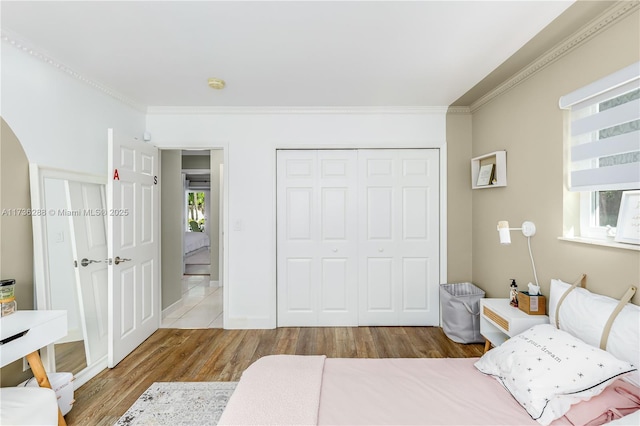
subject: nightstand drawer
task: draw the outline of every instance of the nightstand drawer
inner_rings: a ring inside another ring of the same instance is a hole
[[[483,315],[487,318],[491,320],[504,330],[508,332],[509,330],[509,321],[502,317],[498,314],[486,306],[484,306],[483,309]]]
[[[505,298],[484,298],[480,300],[481,309],[480,322],[480,332],[487,341],[485,347],[485,351],[489,350],[490,344],[497,346],[503,343],[509,338],[518,334],[537,324],[549,323],[548,315],[529,315],[517,308],[510,305],[510,300]]]

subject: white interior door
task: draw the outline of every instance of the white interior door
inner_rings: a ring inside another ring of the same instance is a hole
[[[132,138],[114,137],[113,130],[109,129],[108,135],[109,143],[108,169],[112,176],[107,185],[107,210],[109,258],[113,261],[108,267],[109,277],[109,349],[108,366],[113,367],[155,331],[159,328],[160,318],[159,294],[160,290],[159,263],[159,185],[158,152],[157,148]]]
[[[439,151],[432,149],[412,149],[390,150],[359,150],[359,240],[359,325],[439,325]]]
[[[72,249],[75,262],[76,288],[80,305],[80,315],[83,327],[86,357],[88,365],[92,365],[97,361],[107,356],[108,342],[108,296],[107,237],[106,232],[107,218],[103,213],[106,205],[104,185],[100,184],[71,181],[67,181],[67,188],[68,204],[71,210],[83,213],[69,218],[72,220],[71,232]]]
[[[283,150],[277,152],[277,238],[278,326],[339,326],[357,325],[357,228],[356,224],[357,206],[356,188],[357,176],[357,152],[352,150],[331,150],[323,151],[301,150]]]

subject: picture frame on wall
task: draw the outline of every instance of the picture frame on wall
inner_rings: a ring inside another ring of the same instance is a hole
[[[476,186],[485,186],[489,185],[493,183],[494,171],[495,164],[488,164],[480,167]]]
[[[619,211],[615,241],[618,242],[635,244],[640,245],[640,190],[635,190],[633,191],[627,191],[623,192]]]

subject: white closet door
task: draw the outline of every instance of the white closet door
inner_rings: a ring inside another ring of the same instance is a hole
[[[359,157],[359,291],[359,325],[439,325],[439,159],[437,150],[421,149],[397,150],[359,150]]]
[[[322,151],[300,150],[279,150],[277,154],[277,268],[278,326],[338,326],[357,325],[357,227],[356,223],[357,207],[356,185],[357,179],[357,153],[351,150],[332,150]]]

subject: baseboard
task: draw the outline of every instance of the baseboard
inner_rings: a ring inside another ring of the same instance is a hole
[[[161,318],[164,320],[166,318],[172,313],[183,306],[183,300],[182,298],[177,301],[162,311]]]
[[[224,322],[224,329],[272,329],[276,328],[275,320],[269,317],[233,317],[227,318]]]

